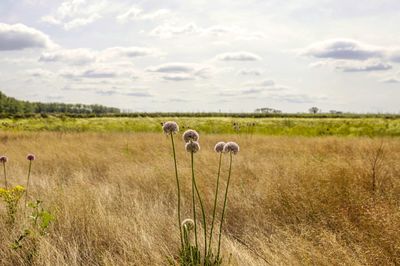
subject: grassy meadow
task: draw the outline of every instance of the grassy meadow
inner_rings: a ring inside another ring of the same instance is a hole
[[[234,159],[222,245],[223,265],[400,265],[400,137],[400,120],[375,118],[355,119],[299,119],[277,118],[270,119],[232,118],[175,118],[182,130],[192,127],[200,132],[201,150],[195,154],[197,182],[203,197],[206,213],[212,212],[218,156],[212,149],[219,140],[238,142],[241,149]],[[27,170],[26,153],[34,153],[37,157],[32,166],[30,198],[43,200],[43,204],[56,218],[46,234],[16,250],[9,247],[28,223],[21,210],[17,215],[20,222],[11,228],[7,226],[4,205],[0,203],[0,265],[168,265],[168,259],[176,256],[179,245],[179,230],[176,224],[176,187],[170,141],[161,131],[161,122],[168,120],[164,118],[106,118],[72,119],[49,118],[43,119],[0,120],[0,152],[8,156],[7,169],[9,183],[25,185]],[[181,178],[183,219],[190,216],[191,170],[189,156],[179,135],[176,140],[179,173]],[[221,182],[225,184],[229,157],[223,156]],[[36,250],[32,257],[32,244]]]
[[[118,118],[112,117],[77,118],[64,117],[54,117],[40,118],[0,119],[0,130],[5,131],[46,131],[71,132],[160,132],[160,126],[163,121],[174,120],[180,124],[182,130],[190,128],[195,128],[199,133],[216,134],[243,134],[248,135],[257,134],[261,135],[292,136],[400,136],[400,118],[396,116],[392,117],[364,117],[348,118],[344,117],[334,118],[313,118],[308,116],[300,117],[287,117],[257,118],[246,117],[242,118],[232,117],[121,117]]]

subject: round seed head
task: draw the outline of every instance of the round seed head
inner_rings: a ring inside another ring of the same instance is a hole
[[[173,121],[167,121],[169,122],[165,122],[162,127],[165,134],[174,134],[178,132],[179,131],[179,127],[177,123]]]
[[[224,149],[225,142],[219,142],[215,145],[214,150],[214,151],[218,153],[222,153],[223,151],[223,147]]]
[[[31,161],[35,160],[35,155],[31,154],[28,154],[26,158],[27,158],[27,160]]]
[[[199,135],[195,130],[189,129],[190,130],[186,130],[183,135],[183,140],[187,143],[191,141],[198,141],[199,139]]]
[[[0,159],[0,163],[6,163],[8,160],[7,156],[1,156]]]
[[[183,219],[182,226],[183,228],[189,231],[193,230],[194,228],[194,221],[191,219],[185,219],[184,221]]]
[[[237,143],[233,142],[228,142],[224,145],[223,152],[226,153],[230,153],[237,154],[239,151],[239,145]]]
[[[186,142],[185,148],[187,152],[190,152],[195,153],[200,150],[200,146],[198,142],[196,141],[191,141],[187,143]]]

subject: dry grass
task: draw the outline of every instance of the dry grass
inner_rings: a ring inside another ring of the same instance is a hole
[[[400,138],[381,139],[325,137],[321,138],[203,135],[201,139],[202,149],[196,156],[199,187],[205,198],[206,212],[211,213],[218,155],[211,151],[213,146],[218,140],[235,140],[241,145],[241,151],[235,158],[223,243],[223,251],[226,264],[241,265],[400,265]],[[38,240],[38,249],[34,264],[39,265],[166,265],[168,256],[176,255],[180,237],[176,225],[176,192],[169,140],[161,134],[119,134],[1,133],[0,138],[0,151],[8,156],[9,181],[15,185],[25,183],[27,163],[24,157],[28,152],[36,153],[38,160],[34,162],[30,196],[44,200],[45,204],[56,216],[56,221],[50,229],[50,235]],[[13,251],[8,247],[22,227],[10,231],[4,226],[5,220],[0,218],[0,265],[24,265],[25,250]],[[183,185],[185,219],[190,213],[190,173],[189,154],[184,152],[183,143],[178,140],[178,159]],[[373,193],[371,182],[375,155],[382,141],[384,152],[375,165],[377,188]],[[227,164],[225,159],[223,178],[225,181]],[[1,206],[0,213],[5,213]]]

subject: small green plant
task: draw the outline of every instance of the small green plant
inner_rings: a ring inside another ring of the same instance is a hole
[[[47,230],[50,225],[55,218],[49,211],[45,210],[42,206],[42,201],[37,200],[33,202],[29,202],[27,206],[31,209],[31,214],[29,215],[30,223],[14,241],[11,245],[11,248],[19,252],[24,261],[25,264],[30,265],[34,264],[36,255],[38,254],[38,245],[39,237],[47,235]]]
[[[25,191],[25,188],[21,186],[15,186],[14,188],[8,189],[4,188],[0,188],[0,197],[4,202],[6,206],[7,214],[7,224],[12,225],[15,223],[17,211],[18,211],[18,204],[23,195]]]
[[[185,219],[179,226],[181,242],[181,248],[179,252],[179,259],[178,264],[186,266],[195,266],[199,265],[214,266],[222,264],[222,258],[220,255],[222,230],[227,203],[228,191],[231,177],[233,156],[239,152],[239,146],[234,142],[218,142],[214,149],[219,155],[219,162],[217,175],[211,226],[210,233],[207,229],[207,218],[202,198],[195,177],[194,154],[200,150],[199,135],[195,130],[190,129],[184,132],[183,137],[186,151],[190,153],[191,170],[192,198],[192,211],[193,219]],[[214,254],[213,241],[214,227],[215,223],[219,189],[222,160],[223,153],[230,154],[228,177],[223,200],[223,206],[220,220],[217,249]],[[173,135],[177,133],[179,128],[176,122],[167,122],[163,124],[164,133],[171,136],[177,185],[178,193],[178,218],[180,222],[180,191],[178,173]],[[198,240],[198,235],[199,231],[197,225],[196,201],[199,203],[201,211],[201,221],[204,237],[204,244],[202,248]],[[175,261],[170,264],[175,264]]]

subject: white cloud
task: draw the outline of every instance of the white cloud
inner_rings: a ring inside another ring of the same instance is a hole
[[[99,56],[101,61],[102,60],[107,60],[120,57],[132,58],[137,57],[150,56],[154,56],[162,54],[158,51],[154,49],[145,47],[110,47],[100,52]]]
[[[194,80],[195,78],[195,76],[191,74],[183,73],[177,73],[175,74],[167,74],[162,76],[162,79],[172,81],[179,81]]]
[[[249,76],[260,76],[262,73],[262,71],[258,69],[242,69],[238,71],[238,75]]]
[[[120,23],[125,23],[129,21],[138,20],[152,20],[161,18],[165,17],[171,13],[168,9],[159,9],[155,11],[146,13],[142,9],[135,6],[129,9],[116,17],[117,21]]]
[[[82,65],[94,62],[96,59],[96,52],[93,51],[89,49],[61,49],[56,51],[46,52],[44,53],[40,56],[39,61],[44,62],[58,62],[70,64],[75,65]]]
[[[235,52],[219,54],[216,58],[219,60],[224,61],[257,61],[261,60],[261,57],[253,53],[248,52],[244,51],[239,51],[241,52]]]
[[[194,22],[184,24],[184,23],[176,24],[166,23],[158,26],[151,31],[150,32],[150,36],[156,36],[162,38],[169,38],[181,36],[191,35],[195,35],[207,37],[225,37],[231,40],[250,40],[261,39],[266,38],[264,34],[260,32],[254,32],[244,29],[237,27],[229,27],[222,25],[216,25],[209,27],[203,27],[199,26]]]
[[[53,48],[57,45],[44,33],[33,28],[27,26],[23,24],[8,24],[0,23],[0,51],[11,50],[21,50],[29,48]]]
[[[363,61],[355,60],[326,60],[320,61],[310,64],[310,67],[329,67],[336,70],[344,72],[364,72],[383,71],[388,70],[393,68],[393,66],[378,59],[372,59]]]
[[[95,1],[93,0],[65,0],[57,9],[53,14],[44,16],[41,18],[43,22],[56,25],[62,25],[65,30],[69,30],[90,24],[97,20],[101,18],[103,13],[109,12],[108,8],[111,3],[104,0]]]
[[[352,63],[354,64],[349,63],[337,66],[336,69],[340,70],[344,72],[364,72],[379,71],[383,71],[387,70],[392,69],[392,65],[382,62],[370,62],[366,63],[362,63],[364,64],[356,63]]]
[[[38,78],[42,78],[46,79],[51,78],[55,76],[55,73],[51,71],[41,68],[37,68],[35,69],[30,69],[26,71],[27,74],[33,77]]]
[[[190,73],[195,71],[198,66],[197,64],[187,63],[165,63],[167,64],[163,64],[156,66],[147,68],[147,71],[151,72],[170,73]]]
[[[385,54],[385,50],[382,48],[359,42],[354,40],[348,39],[333,39],[319,42],[313,44],[301,52],[304,55],[320,58],[343,59],[360,60],[364,60],[372,58],[382,58]]]
[[[210,66],[198,64],[191,63],[171,62],[173,63],[168,63],[155,66],[146,68],[146,71],[160,74],[160,77],[165,80],[175,81],[179,81],[192,80],[198,78],[206,78],[214,73],[214,69]]]
[[[109,62],[113,60],[120,60],[124,58],[131,58],[147,56],[154,56],[162,54],[156,50],[151,48],[141,47],[111,47],[100,51],[97,51],[89,49],[79,48],[81,49],[61,49],[49,52],[43,53],[39,59],[39,61],[44,62],[54,62],[65,63],[73,65],[82,65],[89,64],[95,62]]]
[[[201,33],[201,29],[195,24],[194,23],[190,23],[182,26],[178,26],[167,24],[162,25],[158,26],[148,33],[152,36],[156,36],[162,38],[169,38],[177,36],[187,35],[191,35],[199,33]]]
[[[65,78],[74,80],[87,79],[107,79],[126,78],[133,79],[137,78],[133,69],[133,66],[120,65],[116,64],[111,65],[109,64],[106,65],[102,64],[94,64],[89,67],[81,68],[70,69],[64,70],[60,72],[60,76]]]
[[[392,77],[394,78],[389,78],[381,80],[381,82],[386,83],[390,83],[395,84],[400,83],[400,78],[396,78]]]

